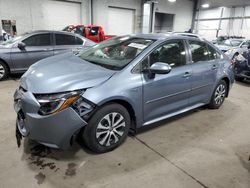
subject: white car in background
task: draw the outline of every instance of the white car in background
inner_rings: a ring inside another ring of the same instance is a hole
[[[250,44],[250,40],[242,39],[228,39],[223,41],[222,41],[216,44],[215,45],[224,53],[231,59],[233,59],[236,55],[241,54],[246,51],[247,51],[247,48]]]

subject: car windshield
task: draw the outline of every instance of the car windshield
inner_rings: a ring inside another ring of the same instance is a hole
[[[14,43],[23,37],[24,36],[18,36],[13,38],[12,38],[8,40],[1,43],[0,44],[6,46],[4,45],[9,45]]]
[[[120,70],[126,66],[128,64],[137,56],[150,45],[155,41],[151,39],[138,38],[126,36],[124,37],[119,37],[113,38],[99,44],[98,44],[91,48],[87,50],[82,52],[79,56],[82,59],[92,63],[95,64],[102,66],[109,69],[116,70]]]
[[[224,40],[224,42],[223,40],[221,44],[224,45],[233,47],[237,47],[241,45],[240,44],[244,41],[240,40]]]

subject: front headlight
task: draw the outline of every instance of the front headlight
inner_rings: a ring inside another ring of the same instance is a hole
[[[59,112],[71,105],[75,100],[79,98],[80,94],[84,93],[82,92],[84,91],[72,91],[74,92],[61,93],[57,94],[53,94],[43,95],[45,94],[35,96],[40,105],[40,108],[38,113],[41,115],[47,115]]]

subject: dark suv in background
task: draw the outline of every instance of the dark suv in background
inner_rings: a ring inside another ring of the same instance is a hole
[[[50,31],[44,30],[46,31],[37,31],[18,36],[14,38],[4,42],[0,44],[0,80],[5,79],[11,73],[20,73],[24,72],[34,63],[38,61],[47,57],[71,51],[78,51],[86,47],[93,46],[95,43],[77,34],[59,31]]]

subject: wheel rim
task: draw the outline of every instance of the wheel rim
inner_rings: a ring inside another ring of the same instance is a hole
[[[223,103],[225,96],[226,92],[226,88],[225,85],[221,84],[217,87],[217,88],[215,92],[215,96],[214,100],[216,105],[221,105]]]
[[[0,79],[4,76],[5,72],[5,71],[4,67],[0,64]]]
[[[125,126],[126,126],[124,117],[119,113],[113,112],[106,115],[102,118],[98,124],[96,132],[96,137],[100,145],[105,146],[110,146],[117,143],[121,138],[123,135],[125,131]]]

